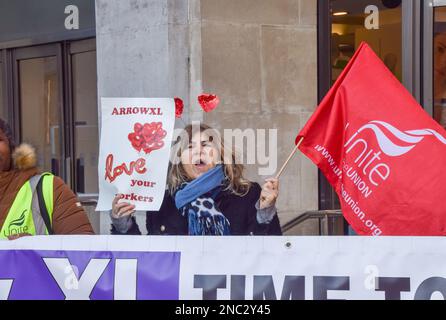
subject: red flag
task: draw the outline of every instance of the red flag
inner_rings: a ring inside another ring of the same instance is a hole
[[[362,43],[346,68],[298,136],[296,142],[304,137],[299,149],[319,167],[338,194],[344,216],[356,232],[361,235],[388,235],[437,236],[446,234],[446,131],[431,118],[386,67],[367,44]]]

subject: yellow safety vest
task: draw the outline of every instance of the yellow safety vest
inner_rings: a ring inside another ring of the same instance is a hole
[[[21,187],[10,209],[0,232],[0,240],[14,235],[26,233],[32,235],[48,235],[48,230],[46,227],[45,222],[40,212],[37,188],[38,183],[42,178],[42,195],[44,200],[44,204],[48,212],[50,225],[52,225],[53,201],[53,186],[54,176],[49,173],[42,173],[44,174],[34,176]]]

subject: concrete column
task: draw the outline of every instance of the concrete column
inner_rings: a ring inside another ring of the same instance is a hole
[[[101,97],[181,97],[185,102],[189,101],[189,54],[188,1],[164,0],[96,0],[96,31],[97,53],[98,91],[99,104]],[[108,213],[101,213],[101,234],[109,233],[110,223]],[[137,219],[140,227],[145,233],[145,213],[137,213]],[[183,122],[178,121],[177,126],[183,126]],[[189,115],[185,114],[185,121],[189,120]]]

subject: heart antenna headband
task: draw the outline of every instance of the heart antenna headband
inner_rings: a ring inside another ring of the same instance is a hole
[[[197,98],[199,104],[204,111],[208,113],[215,109],[218,105],[219,105],[220,101],[219,97],[217,95],[209,94],[202,94]],[[174,98],[175,102],[175,114],[176,118],[181,118],[182,115],[184,110],[184,103],[181,98],[176,97]]]

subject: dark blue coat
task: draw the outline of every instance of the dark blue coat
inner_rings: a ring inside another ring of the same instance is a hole
[[[267,224],[259,224],[256,218],[257,212],[255,205],[260,196],[261,188],[258,183],[253,183],[248,193],[243,197],[232,194],[230,191],[222,191],[216,196],[215,201],[218,208],[225,216],[229,220],[231,231],[231,235],[282,235],[280,224],[276,214],[271,223]],[[187,218],[182,216],[176,207],[173,198],[167,190],[159,212],[146,212],[146,224],[149,235],[188,235],[188,223]],[[141,235],[140,230],[134,218],[132,218],[134,222],[132,228],[130,228],[126,234],[135,235]],[[112,225],[112,234],[119,234]]]

